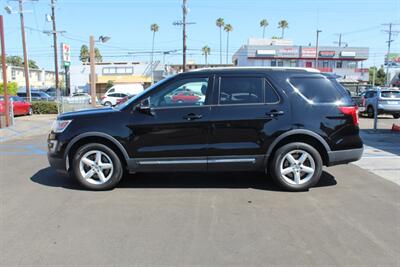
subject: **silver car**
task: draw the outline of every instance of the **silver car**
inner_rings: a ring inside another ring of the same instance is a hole
[[[369,90],[363,93],[361,101],[361,105],[359,109],[361,113],[366,113],[368,117],[373,118],[375,113],[375,107],[377,104],[378,114],[389,114],[396,118],[400,118],[400,90],[388,88],[386,89],[377,89]]]

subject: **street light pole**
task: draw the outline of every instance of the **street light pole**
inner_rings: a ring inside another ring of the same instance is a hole
[[[95,43],[94,36],[90,36],[90,59],[90,82],[91,94],[91,98],[92,106],[95,107],[96,107],[96,81],[95,62]]]
[[[315,64],[315,68],[318,68],[318,57],[319,53],[318,55],[319,38],[319,33],[323,32],[322,31],[317,29],[316,34],[316,51]]]
[[[5,119],[6,127],[10,126],[10,119],[9,104],[7,92],[7,74],[6,55],[5,51],[4,30],[3,17],[4,16],[0,15],[0,28],[1,34],[0,32],[1,42],[1,51],[2,59],[1,57],[2,69],[3,87],[4,93],[4,97],[5,115]]]
[[[25,80],[26,92],[27,100],[30,101],[31,101],[30,85],[29,80],[29,68],[28,64],[29,64],[28,60],[26,44],[25,28],[24,24],[23,5],[23,0],[19,0],[19,6],[20,22],[21,26],[22,44],[23,48],[24,66]]]
[[[186,52],[187,48],[186,41],[186,24],[187,6],[187,0],[183,0],[183,6],[182,4],[183,14],[183,50],[183,58],[182,71],[185,72],[186,70]]]

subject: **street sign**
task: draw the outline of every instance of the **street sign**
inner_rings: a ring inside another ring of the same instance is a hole
[[[70,45],[65,43],[61,43],[61,57],[62,65],[65,66],[69,66],[71,61],[71,52]]]

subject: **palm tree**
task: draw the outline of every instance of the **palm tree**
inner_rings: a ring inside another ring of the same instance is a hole
[[[284,31],[287,27],[288,29],[288,22],[286,20],[282,20],[278,22],[278,28],[281,28],[282,32],[281,35],[281,39],[285,38],[284,37]]]
[[[154,51],[155,34],[155,33],[159,31],[159,25],[155,23],[153,23],[150,28],[153,33],[152,44],[151,61],[151,83],[153,83],[154,78],[153,71],[153,67]]]
[[[208,60],[208,55],[209,55],[211,50],[210,47],[208,47],[207,45],[202,48],[202,53],[205,57],[205,65],[208,65],[208,61],[207,58]]]
[[[264,28],[263,29],[263,38],[265,38],[265,29],[269,24],[267,20],[266,19],[262,19],[260,22],[260,27]]]
[[[224,29],[227,33],[227,43],[226,58],[226,64],[228,64],[228,59],[229,43],[229,34],[232,30],[233,32],[233,26],[230,24],[226,24],[224,28]]]
[[[223,18],[218,18],[216,21],[216,26],[220,28],[220,64],[222,64],[222,27],[225,25],[224,20]]]

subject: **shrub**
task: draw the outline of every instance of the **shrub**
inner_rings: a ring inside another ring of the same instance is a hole
[[[18,90],[18,86],[16,82],[8,82],[7,85],[7,91],[8,95],[16,95]],[[0,83],[0,94],[3,95],[4,93],[3,83]]]
[[[57,104],[56,102],[40,101],[35,101],[31,103],[34,115],[35,114],[57,114],[58,112],[57,108]]]

